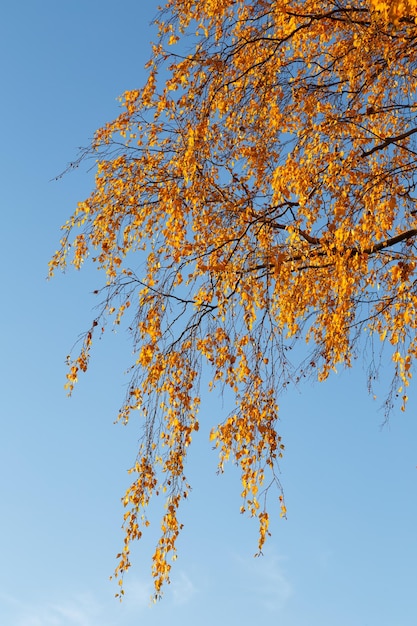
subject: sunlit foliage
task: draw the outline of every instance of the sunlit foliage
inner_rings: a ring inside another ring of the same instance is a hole
[[[98,290],[103,306],[86,334],[80,354],[70,359],[67,388],[71,391],[80,371],[87,370],[93,336],[104,331],[108,318],[118,326],[125,318],[132,335],[134,354],[131,383],[118,419],[125,423],[136,409],[143,413],[143,439],[125,498],[125,542],[116,571],[120,584],[129,565],[130,545],[149,523],[144,512],[151,498],[161,492],[167,501],[153,561],[155,597],[168,579],[180,528],[177,509],[190,490],[184,471],[187,449],[198,429],[201,372],[210,372],[210,387],[228,388],[237,402],[228,416],[214,415],[210,440],[219,452],[219,471],[229,458],[239,466],[242,479],[242,510],[259,519],[259,552],[269,531],[265,496],[271,484],[277,484],[282,517],[286,512],[276,466],[285,449],[277,431],[279,395],[284,389],[311,374],[322,381],[339,366],[350,366],[367,341],[371,382],[379,344],[392,364],[393,384],[386,401],[388,411],[397,396],[403,409],[417,347],[416,237],[417,233],[416,182],[416,62],[417,58],[416,1],[344,0],[169,0],[158,16],[159,38],[153,49],[145,87],[124,93],[120,117],[98,130],[88,155],[98,159],[95,188],[65,225],[61,247],[51,262],[51,273],[70,262],[79,269],[88,255],[106,274],[106,285]]]

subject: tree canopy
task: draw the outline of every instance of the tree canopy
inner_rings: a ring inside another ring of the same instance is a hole
[[[269,531],[265,494],[276,483],[283,517],[286,510],[277,470],[284,448],[278,429],[279,393],[310,374],[322,381],[338,366],[350,367],[367,340],[370,344],[369,381],[376,373],[380,347],[392,366],[392,385],[385,402],[388,411],[397,397],[403,410],[417,350],[417,301],[416,268],[417,206],[416,84],[417,58],[416,0],[198,0],[168,0],[155,19],[160,32],[153,47],[145,86],[122,95],[122,113],[96,132],[92,145],[80,158],[93,157],[97,162],[96,184],[89,198],[81,202],[63,228],[62,244],[50,263],[51,274],[71,262],[78,270],[89,255],[107,277],[97,290],[102,302],[78,354],[69,358],[67,389],[71,392],[79,374],[87,370],[93,339],[110,323],[125,323],[131,333],[134,353],[129,389],[118,418],[125,423],[133,410],[143,413],[143,437],[125,498],[125,541],[116,570],[120,585],[129,566],[130,546],[149,524],[145,509],[154,495],[165,494],[166,508],[152,566],[156,598],[169,575],[180,528],[178,508],[190,489],[185,473],[186,452],[197,429],[202,367],[211,373],[210,387],[229,388],[237,400],[227,416],[215,416],[210,438],[219,453],[219,470],[229,458],[240,467],[242,482],[242,509],[259,520],[259,552]]]

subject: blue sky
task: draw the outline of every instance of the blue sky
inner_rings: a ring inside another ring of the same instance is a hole
[[[383,414],[367,394],[364,369],[359,361],[353,372],[343,372],[325,384],[310,384],[289,391],[281,402],[281,429],[287,448],[281,467],[289,519],[279,520],[277,501],[270,499],[273,537],[268,541],[262,558],[253,559],[257,544],[256,523],[239,514],[239,480],[232,467],[221,477],[216,476],[216,457],[206,436],[214,418],[227,410],[218,396],[204,396],[201,418],[205,425],[199,433],[187,468],[193,495],[182,512],[184,527],[171,583],[162,602],[151,607],[150,556],[157,537],[158,518],[134,556],[134,566],[126,580],[126,598],[121,605],[114,598],[115,584],[109,581],[122,540],[120,499],[130,480],[126,472],[135,459],[140,424],[135,420],[127,427],[113,425],[128,379],[122,375],[131,354],[126,334],[109,334],[96,348],[91,370],[80,382],[71,400],[64,394],[65,358],[81,331],[89,326],[95,301],[90,293],[101,284],[101,276],[91,267],[46,281],[47,263],[59,240],[59,227],[91,189],[93,173],[85,167],[57,182],[51,182],[77,155],[77,147],[86,145],[97,127],[117,114],[117,95],[142,84],[156,2],[72,0],[8,3],[3,7],[0,42],[2,65],[3,96],[0,102],[2,125],[1,159],[2,207],[1,285],[2,371],[0,460],[1,518],[0,625],[11,626],[155,626],[169,621],[171,626],[226,624],[248,625],[262,620],[287,626],[415,626],[417,619],[416,581],[417,545],[417,448],[416,395],[411,388],[408,413],[395,412],[382,430]],[[381,392],[389,380],[382,370]]]

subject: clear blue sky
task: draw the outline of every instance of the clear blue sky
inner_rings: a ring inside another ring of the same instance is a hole
[[[91,187],[93,173],[83,168],[58,182],[50,182],[77,154],[77,147],[86,145],[97,127],[117,114],[117,95],[142,84],[152,33],[148,25],[158,3],[151,1],[68,0],[16,1],[3,5],[0,42],[2,75],[1,205],[2,217],[1,275],[2,305],[0,310],[2,338],[1,407],[0,625],[9,626],[131,626],[139,624],[181,626],[268,623],[290,626],[414,626],[417,622],[417,494],[417,394],[411,388],[408,413],[395,412],[385,428],[378,403],[368,398],[362,365],[327,382],[291,390],[282,401],[282,431],[287,449],[281,468],[289,519],[281,521],[272,497],[269,508],[276,516],[263,558],[254,559],[257,539],[255,523],[239,514],[239,480],[231,467],[222,478],[215,474],[216,458],[205,435],[213,415],[227,409],[216,396],[204,398],[201,418],[208,425],[200,431],[187,473],[195,489],[183,512],[184,529],[170,587],[160,605],[150,606],[150,558],[158,528],[158,519],[134,557],[134,565],[126,581],[126,599],[121,605],[114,599],[115,585],[109,581],[122,540],[120,499],[129,481],[126,471],[134,461],[140,426],[134,420],[128,428],[112,425],[128,382],[122,372],[129,363],[129,340],[121,331],[97,344],[90,373],[82,379],[72,399],[65,398],[65,357],[80,333],[92,320],[92,290],[102,283],[94,268],[45,281],[48,259],[57,246],[60,226]]]

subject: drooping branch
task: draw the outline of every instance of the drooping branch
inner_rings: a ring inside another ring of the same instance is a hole
[[[137,477],[125,496],[125,545],[115,574],[122,577],[128,566],[129,542],[139,539],[148,524],[144,512],[154,494],[166,493],[167,512],[162,521],[162,536],[152,559],[156,595],[169,577],[168,556],[174,554],[178,531],[177,508],[190,490],[184,476],[185,454],[198,424],[200,364],[211,366],[210,385],[228,384],[235,400],[230,417],[212,430],[212,439],[219,448],[221,465],[229,457],[241,465],[244,508],[260,522],[260,550],[267,534],[268,517],[258,500],[267,471],[275,477],[274,464],[282,453],[278,425],[278,393],[289,384],[286,341],[302,346],[294,352],[317,355],[304,363],[303,372],[317,375],[316,363],[320,362],[320,381],[340,363],[350,366],[362,332],[353,337],[351,331],[356,320],[367,320],[366,330],[391,346],[395,381],[405,388],[417,355],[417,294],[414,214],[417,164],[407,141],[417,130],[409,128],[417,99],[417,83],[411,79],[417,64],[416,26],[398,21],[386,23],[378,9],[363,1],[358,9],[342,1],[292,0],[291,5],[270,0],[211,1],[170,0],[160,18],[160,43],[154,47],[146,87],[123,94],[124,113],[96,133],[89,156],[99,160],[95,189],[65,225],[61,246],[51,262],[51,270],[65,267],[70,247],[76,269],[89,256],[106,274],[106,299],[87,336],[79,357],[70,362],[69,382],[72,387],[79,371],[86,371],[95,328],[103,328],[109,315],[118,325],[124,315],[133,339],[132,382],[120,414],[126,422],[134,409],[143,413],[145,437],[133,471]],[[126,266],[143,254],[149,254],[140,277]],[[384,158],[365,158],[387,148]],[[394,0],[388,4],[402,10],[406,3]],[[306,331],[312,348],[304,346]],[[82,233],[69,240],[76,229]]]

